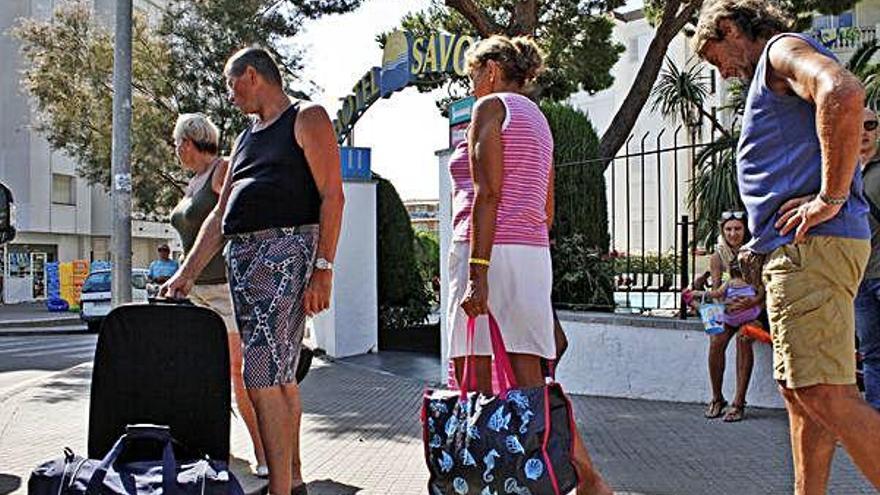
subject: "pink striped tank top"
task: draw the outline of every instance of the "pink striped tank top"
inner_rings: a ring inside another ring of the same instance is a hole
[[[547,120],[537,105],[525,96],[513,93],[495,93],[484,98],[498,97],[506,107],[506,113],[501,135],[503,151],[503,180],[496,221],[494,244],[512,244],[542,246],[549,246],[546,207],[550,173],[553,162],[553,140]],[[453,200],[453,242],[466,242],[470,240],[472,208],[475,194],[469,166],[468,142],[463,142],[456,147],[450,159],[450,173],[452,178]]]

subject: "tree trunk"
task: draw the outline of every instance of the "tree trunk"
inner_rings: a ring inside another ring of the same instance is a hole
[[[599,157],[604,161],[603,166],[607,167],[620,149],[625,143],[640,114],[650,95],[651,91],[661,69],[669,44],[689,20],[691,16],[703,4],[702,0],[691,0],[681,11],[677,13],[680,2],[670,2],[667,7],[671,9],[664,13],[664,21],[655,29],[655,36],[650,44],[646,55],[631,87],[623,103],[615,115],[610,125],[601,138],[599,145]]]
[[[649,97],[662,66],[668,46],[671,40],[677,33],[667,34],[658,29],[628,93],[623,103],[615,115],[610,125],[602,136],[599,145],[599,157],[605,160],[604,167],[608,165],[618,151],[625,143]]]
[[[445,0],[445,5],[449,8],[453,9],[460,13],[471,25],[475,27],[481,37],[487,38],[494,34],[502,33],[503,29],[488,15],[484,9],[472,0]]]

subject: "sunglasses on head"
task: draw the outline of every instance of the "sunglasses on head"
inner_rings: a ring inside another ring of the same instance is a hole
[[[866,120],[863,125],[865,131],[873,131],[877,129],[878,127],[878,120]]]
[[[733,219],[741,220],[745,219],[746,215],[744,211],[726,211],[721,214],[722,221]]]

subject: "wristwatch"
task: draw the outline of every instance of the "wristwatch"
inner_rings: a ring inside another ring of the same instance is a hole
[[[333,270],[333,264],[324,258],[317,258],[314,263],[314,267],[319,270]]]

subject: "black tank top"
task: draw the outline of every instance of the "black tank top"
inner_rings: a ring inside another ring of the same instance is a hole
[[[299,103],[295,103],[282,113],[276,121],[264,129],[254,132],[251,126],[239,136],[232,160],[231,190],[223,220],[223,235],[230,235],[254,232],[271,228],[290,227],[318,223],[320,212],[320,196],[303,150],[294,138],[294,125],[299,109]]]

